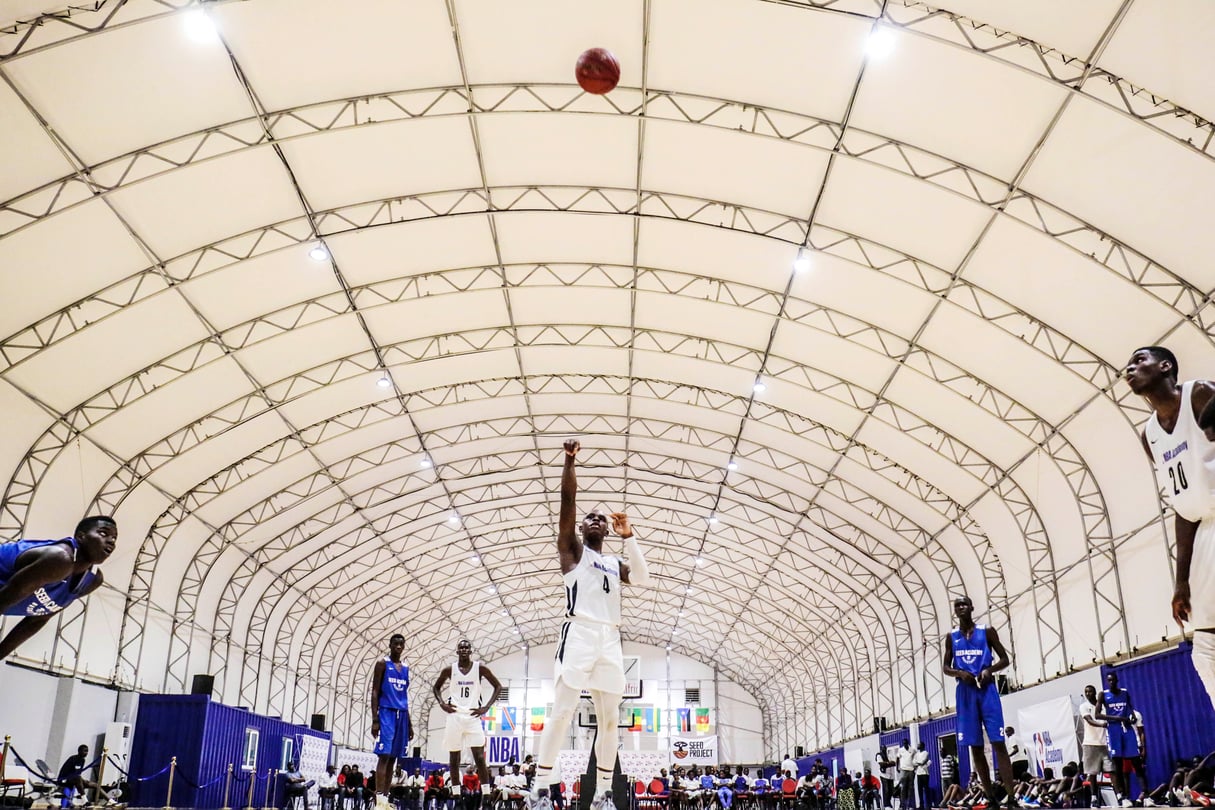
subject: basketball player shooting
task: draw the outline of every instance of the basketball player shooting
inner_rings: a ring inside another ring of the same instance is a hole
[[[589,512],[581,521],[581,541],[575,532],[577,483],[575,473],[575,459],[581,445],[577,440],[565,441],[557,546],[566,592],[566,619],[561,629],[554,665],[554,701],[551,722],[546,725],[540,741],[533,799],[542,787],[551,787],[551,775],[562,739],[572,719],[582,689],[590,692],[599,722],[594,745],[597,770],[593,808],[602,808],[611,803],[611,783],[617,756],[617,728],[619,707],[625,684],[620,631],[620,584],[648,585],[652,578],[625,513],[611,513],[611,529],[624,540],[627,562],[603,553],[604,540],[609,534],[608,517],[597,511]]]

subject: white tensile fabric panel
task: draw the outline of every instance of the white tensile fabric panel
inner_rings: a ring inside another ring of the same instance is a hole
[[[797,254],[796,247],[785,242],[743,232],[673,220],[650,218],[639,223],[638,266],[678,271],[692,275],[737,282],[776,292],[783,291],[791,273],[792,263]]]
[[[820,423],[845,436],[850,436],[862,422],[864,414],[854,407],[843,403],[839,399],[808,390],[803,386],[797,386],[778,381],[769,380],[765,391],[755,397],[762,403],[794,413],[809,421]],[[747,397],[754,377],[744,377],[742,382],[729,389],[723,389],[724,381],[714,388]]]
[[[635,325],[639,328],[674,334],[708,338],[730,345],[762,351],[766,347],[771,327],[771,318],[765,314],[752,312],[737,306],[681,298],[678,308],[673,306],[672,296],[655,293],[638,292],[637,296]]]
[[[477,124],[487,183],[491,186],[533,186],[557,185],[620,188],[634,188],[636,181],[638,121],[630,117],[590,115],[572,116],[561,113],[529,113],[479,114]]]
[[[124,187],[110,194],[110,202],[161,259],[167,259],[215,241],[303,215],[303,210],[281,162],[270,147],[259,147],[199,163]]]
[[[196,420],[252,392],[252,384],[236,364],[227,356],[216,360],[158,386],[154,390],[116,410],[89,428],[87,435],[125,458],[130,458]]]
[[[836,159],[817,216],[817,221],[826,226],[870,239],[947,270],[955,269],[980,232],[991,213],[989,209],[955,194],[920,182],[900,173],[853,160]]]
[[[948,433],[992,462],[1002,467],[1014,462],[1033,447],[1033,442],[1001,419],[962,394],[948,388],[911,369],[904,367],[894,376],[885,395],[886,399],[909,411],[927,423],[947,428]]]
[[[1171,615],[1173,556],[1169,551],[1173,529],[1172,519],[1164,522],[1168,527],[1167,534],[1163,522],[1155,522],[1141,530],[1119,547],[1116,553],[1117,564],[1121,577],[1121,586],[1127,601],[1125,615],[1131,640],[1133,646],[1145,646],[1179,631]]]
[[[6,336],[94,292],[131,275],[148,266],[151,262],[102,200],[91,200],[27,226],[0,239],[0,296],[9,301],[21,301],[21,306],[0,309],[0,333]]]
[[[9,200],[22,193],[73,173],[71,164],[18,97],[7,84],[0,83],[0,120],[5,124],[0,130],[0,154],[20,156],[20,160],[7,160],[4,171],[0,176],[0,200]]]
[[[444,1],[430,0],[402,3],[391,0],[344,0],[339,9],[324,0],[261,0],[255,3],[218,3],[212,15],[262,103],[271,112],[310,103],[398,91],[406,88],[458,86],[461,82],[457,56]]]
[[[507,4],[489,0],[457,0],[453,3],[469,84],[562,83],[573,84],[575,63],[583,48],[600,47],[610,50],[621,65],[621,86],[640,87],[642,70],[643,3],[639,0],[618,0],[605,4],[568,3],[561,0],[521,0]]]
[[[897,365],[894,360],[845,337],[840,337],[799,323],[784,321],[778,328],[772,343],[771,355],[805,366],[814,371],[820,371],[862,387],[871,392],[878,391]]]
[[[963,278],[1027,313],[1035,319],[1061,332],[1097,356],[1121,358],[1135,348],[1128,345],[1127,323],[1134,323],[1136,333],[1151,337],[1164,333],[1177,321],[1177,312],[1155,297],[1145,296],[1141,288],[1062,242],[1009,217],[1000,217],[989,230],[968,264]],[[1077,318],[1077,314],[1091,310],[1100,307],[1101,317]]]
[[[801,218],[807,218],[826,169],[827,153],[799,144],[712,127],[664,121],[650,121],[647,126],[642,161],[642,185],[644,189],[732,203]]]
[[[1048,537],[1054,565],[1060,567],[1084,559],[1088,553],[1086,532],[1077,495],[1072,482],[1065,476],[1065,472],[1053,458],[1040,452],[1036,452],[1027,456],[1025,460],[1010,471],[1010,475],[1033,505]]]
[[[364,317],[370,329],[378,341],[385,346],[434,335],[456,334],[467,331],[486,330],[511,324],[502,290],[491,289],[431,296],[363,309]]]
[[[91,496],[119,468],[120,464],[88,440],[73,443],[55,458],[46,470],[31,502],[25,526],[27,537],[42,539],[60,538],[71,535],[77,523],[85,514],[90,505]]]
[[[284,490],[300,479],[316,472],[318,468],[316,461],[305,450],[286,457],[225,489],[215,496],[205,499],[196,507],[195,513],[211,524],[219,526],[232,520],[264,499]],[[316,509],[315,503],[310,503],[310,508]]]
[[[589,373],[624,376],[629,374],[629,356],[626,350],[580,346],[575,349],[540,345],[520,349],[522,370],[529,375],[573,375]]]
[[[755,380],[756,368],[724,367],[715,361],[661,353],[634,351],[633,377],[668,381],[675,384],[686,384],[730,393],[747,394]]]
[[[515,325],[551,325],[576,338],[587,331],[581,328],[564,329],[569,324],[627,328],[630,323],[631,293],[627,290],[600,290],[591,295],[574,287],[545,286],[541,287],[521,287],[510,290],[509,297]],[[591,344],[598,342],[598,337],[586,341]],[[555,335],[550,339],[555,342],[559,340]]]
[[[407,416],[403,414],[398,416],[341,433],[336,433],[331,437],[313,445],[312,450],[324,464],[336,464],[366,450],[383,446],[395,442],[412,451],[412,461],[415,470],[420,470],[419,463],[423,455]],[[510,398],[483,403],[486,407],[510,405]]]
[[[28,359],[5,374],[8,379],[51,406],[64,410],[72,407],[156,361],[207,337],[209,333],[180,296],[171,291],[161,293],[129,306],[80,330]]]
[[[480,215],[421,220],[357,230],[329,237],[326,242],[343,275],[353,287],[395,278],[406,278],[453,268],[494,266],[497,262],[488,218]]]
[[[16,466],[20,463],[27,452],[31,450],[33,444],[55,420],[48,411],[42,408],[25,394],[5,380],[0,380],[0,413],[4,414],[9,424],[4,431],[0,431],[0,459],[3,459],[3,472],[11,478]]]
[[[655,0],[651,9],[648,83],[651,88],[704,95],[713,98],[745,100],[752,104],[803,113],[833,121],[841,120],[860,69],[872,20],[861,17],[774,3],[755,4],[744,0]]]
[[[306,428],[334,416],[374,402],[382,401],[393,396],[392,390],[377,386],[378,374],[360,375],[338,382],[328,384],[297,398],[284,402],[280,407],[280,412],[297,428]]]
[[[1029,155],[1065,96],[1064,89],[1042,78],[990,60],[978,58],[955,46],[908,33],[895,34],[894,52],[882,59],[870,59],[848,124],[906,143],[1006,180],[1011,179]]]
[[[239,424],[212,436],[172,458],[150,473],[149,479],[173,495],[185,493],[216,472],[242,459],[254,449],[266,446],[288,434],[290,428],[275,411],[266,411],[243,421]],[[174,541],[182,530],[180,526],[173,530]]]
[[[309,135],[289,140],[282,145],[283,151],[306,198],[315,210],[321,211],[352,204],[396,198],[431,191],[481,187],[470,128],[464,117],[439,117],[379,123]]]
[[[1008,505],[994,490],[988,490],[968,506],[968,513],[976,522],[980,531],[989,539],[998,555],[1007,590],[1011,595],[1024,588],[1030,587],[1033,583],[1027,549],[1023,539],[1023,533]]]
[[[307,256],[309,245],[299,245],[257,256],[196,277],[178,287],[217,330],[223,330],[298,303],[329,295],[340,294],[341,290],[328,261],[318,262]]]
[[[1135,0],[1100,58],[1100,67],[1183,108],[1194,112],[1209,121],[1215,118],[1215,95],[1208,78],[1215,72],[1215,56],[1210,47],[1210,32],[1215,29],[1215,6],[1203,0]]]
[[[463,383],[487,379],[516,377],[520,375],[520,369],[513,349],[491,349],[468,355],[452,355],[396,366],[390,366],[389,370],[397,386],[405,393],[417,392],[439,387],[445,388]]]
[[[1122,0],[1069,0],[1065,4],[1053,0],[1020,0],[1010,3],[993,3],[988,0],[936,0],[934,7],[961,15],[969,19],[961,25],[970,25],[972,20],[988,23],[997,29],[1025,37],[1033,41],[1058,50],[1065,56],[1087,58],[1118,10]]]
[[[86,37],[7,62],[4,70],[62,138],[88,164],[186,134],[255,115],[219,39],[200,43],[187,37],[183,12],[107,30],[104,36]]]
[[[296,328],[246,346],[235,353],[236,359],[264,386],[339,358],[360,356],[371,351],[371,347],[355,316],[346,314]]]
[[[938,310],[919,339],[920,345],[945,357],[977,378],[1004,392],[1016,392],[1017,401],[1049,422],[1057,423],[1071,413],[1093,394],[1093,387],[1074,373],[1017,338],[954,306],[945,304]],[[1026,380],[1034,380],[1034,386],[1026,387]]]
[[[897,426],[880,418],[870,418],[858,429],[857,442],[866,447],[881,448],[881,453],[917,476],[933,483],[935,487],[957,502],[963,504],[970,503],[986,488],[986,484],[974,476],[973,472],[961,467],[922,442],[922,437],[910,437]]]
[[[914,335],[930,312],[936,298],[926,291],[881,271],[874,270],[832,254],[811,252],[807,255],[811,264],[808,272],[797,274],[791,289],[791,295],[839,312],[906,338]],[[899,306],[893,308],[888,305],[891,300],[899,300]]]
[[[1215,249],[1215,233],[1208,226],[1207,212],[1215,206],[1215,162],[1168,139],[1152,129],[1095,102],[1076,97],[1066,111],[1030,170],[1024,188],[1108,233],[1124,235],[1132,247],[1204,290],[1215,286],[1215,269],[1209,260]]]
[[[1114,535],[1119,536],[1139,527],[1159,513],[1160,502],[1152,465],[1143,449],[1136,430],[1127,430],[1127,414],[1119,409],[1107,397],[1099,397],[1078,413],[1062,430],[1062,435],[1073,444],[1089,466],[1101,493]]]
[[[633,260],[633,223],[632,218],[595,214],[515,212],[494,215],[502,258],[505,263],[554,262],[601,262],[609,264],[631,265]]]

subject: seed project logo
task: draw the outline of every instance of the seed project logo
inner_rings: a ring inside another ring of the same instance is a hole
[[[673,743],[673,756],[677,759],[685,759],[688,755],[688,743],[684,741],[677,741]]]

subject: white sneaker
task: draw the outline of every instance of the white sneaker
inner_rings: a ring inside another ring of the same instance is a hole
[[[1133,804],[1129,798],[1123,798],[1120,803],[1120,807],[1126,808],[1133,807]]]
[[[595,795],[590,806],[591,810],[606,810],[614,806],[611,790],[603,790]]]
[[[1143,800],[1143,807],[1155,807],[1157,806],[1156,802],[1149,797],[1145,797]]]

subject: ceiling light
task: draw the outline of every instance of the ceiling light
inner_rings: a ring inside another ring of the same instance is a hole
[[[694,592],[693,588],[689,585],[684,592],[688,595],[692,595]]]
[[[474,554],[471,558],[471,562],[475,563],[479,563],[481,558],[480,559],[479,555]]]
[[[217,38],[217,30],[211,18],[200,8],[186,12],[183,16],[183,23],[187,36],[195,42],[204,43],[214,42]]]
[[[317,243],[308,252],[309,257],[315,261],[320,262],[328,260],[330,255],[324,244]]]
[[[868,37],[866,45],[866,52],[871,57],[880,59],[886,57],[893,51],[895,43],[895,35],[889,28],[882,26],[876,26]]]
[[[757,380],[753,386],[753,390],[756,394],[766,392],[766,384],[761,380]]]
[[[491,594],[496,594],[497,590],[496,586],[492,585],[487,586],[486,591]]]
[[[422,468],[428,468],[432,466],[431,460],[427,457],[423,456],[418,464]]]
[[[458,512],[452,511],[449,516],[448,522],[454,524],[459,523],[460,519]]]
[[[377,380],[377,385],[382,388],[388,388],[392,385],[391,379],[386,372]]]
[[[702,557],[697,557],[695,560],[695,565],[698,567],[703,565],[705,561]]]
[[[708,518],[708,522],[714,525],[718,523],[719,521],[718,517],[714,514],[711,514]]]
[[[802,273],[807,271],[810,269],[811,265],[810,257],[804,248],[798,250],[798,254],[793,263],[793,267],[796,272]]]
[[[730,461],[727,465],[727,471],[736,471],[738,468],[738,463],[734,461]]]
[[[671,651],[672,649],[672,645],[669,644],[665,646],[667,651]]]

